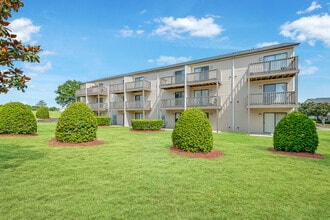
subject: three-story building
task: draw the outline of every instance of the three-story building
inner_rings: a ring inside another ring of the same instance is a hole
[[[127,126],[131,126],[131,119],[163,119],[167,128],[173,128],[177,119],[184,110],[190,107],[199,107],[205,112],[211,123],[214,130],[219,131],[241,131],[251,133],[272,133],[277,123],[283,116],[296,108],[298,104],[298,57],[294,55],[294,50],[298,43],[285,43],[271,46],[243,51],[197,60],[151,69],[124,74],[83,83],[80,90],[76,91],[76,95],[83,102],[89,105],[96,115],[109,115],[112,119],[112,124]]]

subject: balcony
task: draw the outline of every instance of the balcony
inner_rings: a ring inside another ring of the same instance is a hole
[[[107,88],[102,86],[103,87],[95,87],[87,88],[87,95],[107,95]]]
[[[249,107],[252,108],[276,108],[274,107],[281,108],[291,108],[296,107],[298,103],[296,101],[296,95],[295,91],[290,91],[286,92],[271,92],[256,94],[250,94],[249,99]]]
[[[170,110],[171,109],[175,110],[176,109],[184,109],[184,98],[177,98],[173,99],[162,99],[161,102],[161,108]]]
[[[122,101],[118,101],[120,102],[110,102],[110,109],[123,110],[124,110],[124,102]]]
[[[214,109],[221,108],[221,97],[213,96],[210,96],[206,97],[197,97],[187,98],[187,107],[199,107],[203,109]]]
[[[213,96],[210,96],[206,97],[197,97],[187,98],[187,107],[198,107],[204,109],[220,109],[221,107],[221,97]],[[161,108],[169,110],[184,109],[184,98],[176,98],[174,99],[162,99],[161,102]]]
[[[109,89],[110,93],[118,94],[123,93],[124,93],[124,84],[122,83],[118,84],[114,84],[109,86]]]
[[[205,71],[187,74],[187,85],[192,86],[199,86],[212,85],[216,85],[217,83],[221,83],[221,73],[217,70],[208,70],[210,71]]]
[[[208,70],[210,71],[206,71],[195,73],[188,73],[187,76],[187,85],[190,86],[197,86],[214,85],[218,83],[221,83],[221,73],[217,70]],[[184,87],[184,75],[179,75],[175,76],[163,77],[160,80],[160,88],[165,89],[170,89]]]
[[[105,111],[109,108],[108,107],[107,103],[91,103],[89,104],[88,104],[91,109],[91,110],[96,111]]]
[[[268,61],[256,63],[249,64],[249,77],[251,81],[259,80],[274,79],[290,77],[292,77],[297,73],[299,72],[298,65],[298,57],[290,57],[290,58]]]
[[[145,90],[147,91],[151,91],[151,82],[144,80],[140,81],[138,81],[130,82],[126,83],[126,91],[129,92],[141,91]]]
[[[126,104],[126,110],[150,110],[151,108],[151,102],[149,101],[127,101]]]
[[[160,79],[160,88],[164,89],[168,89],[184,87],[184,75],[178,75],[174,76],[164,77]]]
[[[78,97],[86,96],[86,90],[84,89],[79,89],[81,90],[76,90],[75,94],[77,98]]]

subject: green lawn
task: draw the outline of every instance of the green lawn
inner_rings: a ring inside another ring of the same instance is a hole
[[[272,154],[266,150],[272,146],[272,137],[254,137],[239,133],[214,133],[215,148],[225,153],[224,157],[211,160],[178,156],[169,152],[171,141],[171,131],[156,133],[134,133],[122,127],[99,128],[97,138],[105,141],[105,145],[94,147],[50,147],[47,142],[54,136],[55,123],[38,123],[39,135],[34,137],[0,137],[0,219],[330,219],[330,131],[319,131],[320,143],[317,153],[325,154],[324,160]]]

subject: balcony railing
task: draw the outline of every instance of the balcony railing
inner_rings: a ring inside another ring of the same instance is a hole
[[[81,90],[76,90],[76,94],[75,92],[76,96],[76,97],[85,96],[86,96],[86,90],[84,89],[79,89]]]
[[[205,71],[193,73],[188,73],[187,76],[187,85],[194,85],[198,84],[199,85],[208,84],[212,84],[221,83],[221,73],[217,70],[208,70],[210,71]],[[165,89],[168,88],[183,87],[184,85],[184,75],[178,75],[174,76],[162,77],[160,80],[160,87]]]
[[[162,77],[160,80],[160,87],[162,88],[177,87],[181,87],[179,86],[183,87],[184,85],[184,75],[178,75],[174,76]]]
[[[197,97],[187,98],[187,107],[193,107],[208,108],[212,108],[212,109],[221,107],[221,97],[215,96],[209,96],[207,97]],[[161,108],[168,109],[183,109],[184,107],[184,98],[177,98],[173,99],[162,99],[161,102]]]
[[[123,110],[124,108],[124,102],[122,101],[118,102],[110,102],[110,109],[119,109]]]
[[[140,81],[138,81],[130,82],[126,83],[126,91],[139,91],[146,90],[150,91],[151,89],[151,82],[144,80]]]
[[[193,107],[210,108],[220,108],[221,104],[221,97],[214,96],[211,96],[207,97],[199,97],[187,98],[187,107]]]
[[[173,99],[162,99],[161,102],[161,107],[163,108],[170,109],[168,108],[176,109],[174,108],[183,109],[184,107],[184,98],[177,98]]]
[[[296,72],[298,69],[298,57],[291,57],[289,58],[282,59],[267,61],[263,62],[253,63],[249,65],[249,73],[250,77],[256,77],[264,75],[270,75],[280,73]]]
[[[103,111],[109,109],[106,107],[108,107],[107,103],[90,103],[89,105],[91,109],[91,110],[96,111],[98,110]]]
[[[127,101],[126,104],[126,109],[129,110],[150,110],[151,108],[151,102],[149,101]]]
[[[92,87],[87,89],[87,95],[98,95],[98,94],[102,95],[106,95],[107,93],[107,88],[102,86],[103,87]]]
[[[221,81],[221,73],[217,70],[211,70],[207,71],[198,72],[187,74],[187,83],[188,85],[203,84],[213,84],[220,83]]]
[[[250,105],[296,105],[296,93],[293,91],[289,91],[287,92],[270,92],[258,94],[251,94],[250,97]]]
[[[118,84],[114,84],[109,86],[110,93],[123,93],[124,91],[124,84],[122,83]]]

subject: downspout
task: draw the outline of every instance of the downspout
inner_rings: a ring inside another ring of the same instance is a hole
[[[232,69],[231,82],[232,92],[231,90],[232,98],[232,131],[235,131],[235,88],[234,90],[235,82],[235,59],[234,54],[233,52],[232,65]]]
[[[185,65],[184,76],[185,76],[184,79],[184,110],[188,109],[187,108],[187,77],[188,67],[189,66]]]
[[[125,76],[123,81],[124,95],[124,125],[122,126],[126,127],[124,126],[128,126],[127,120],[126,117],[127,119],[126,106],[127,99],[126,94],[126,83]]]

